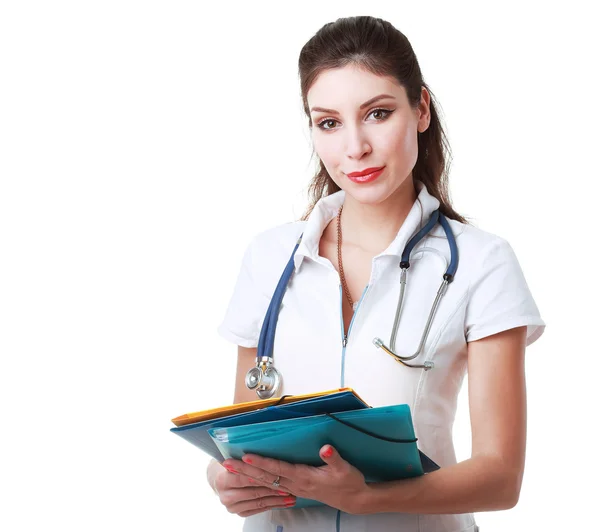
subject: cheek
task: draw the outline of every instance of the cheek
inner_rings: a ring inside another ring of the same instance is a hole
[[[410,166],[416,163],[418,151],[416,132],[407,128],[407,129],[393,136],[388,137],[386,150],[390,157],[394,157],[399,165],[404,166]]]
[[[340,153],[340,147],[332,135],[328,137],[320,135],[317,139],[313,139],[313,145],[317,154],[327,167],[336,163]]]
[[[397,153],[407,154],[412,152],[416,147],[416,133],[406,123],[403,128],[396,129],[394,133],[389,135],[388,137],[391,148]]]
[[[334,139],[327,138],[323,139],[322,138],[313,144],[316,154],[322,162],[330,176],[337,185],[341,187],[337,172],[339,172],[342,165],[342,150],[339,145]]]

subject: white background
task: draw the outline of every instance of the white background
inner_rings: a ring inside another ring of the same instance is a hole
[[[595,529],[597,481],[598,357],[598,117],[597,36],[589,2],[481,3],[384,2],[220,3],[119,0],[98,2],[2,2],[0,10],[0,401],[2,428],[0,463],[0,529],[8,531],[240,530],[243,521],[222,508],[205,481],[206,455],[169,431],[172,416],[231,403],[236,347],[216,335],[231,293],[245,246],[258,231],[300,218],[306,205],[306,188],[313,171],[307,122],[302,114],[296,62],[302,45],[325,23],[340,17],[367,14],[387,19],[410,38],[426,80],[440,103],[452,148],[451,194],[455,208],[481,228],[503,236],[513,245],[547,326],[544,336],[527,351],[529,424],[526,472],[519,505],[510,511],[477,514],[482,532]],[[470,439],[465,381],[455,429],[458,460],[469,457]]]

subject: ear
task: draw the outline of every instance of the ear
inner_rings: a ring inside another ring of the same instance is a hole
[[[429,126],[431,118],[430,107],[431,100],[428,92],[426,88],[422,86],[421,91],[421,99],[418,106],[418,124],[417,129],[420,134],[426,131]]]

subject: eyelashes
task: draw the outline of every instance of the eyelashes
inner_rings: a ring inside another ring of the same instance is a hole
[[[382,108],[376,108],[371,111],[368,116],[376,112],[380,112],[384,113],[384,117],[375,121],[384,122],[395,110],[386,109]],[[330,131],[336,128],[325,128],[323,124],[330,122],[339,122],[335,119],[331,118],[325,118],[317,123],[317,127],[324,131]]]

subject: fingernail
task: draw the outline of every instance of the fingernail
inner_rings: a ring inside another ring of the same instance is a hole
[[[279,491],[278,489],[278,494],[285,496],[289,495],[289,493],[284,491]]]
[[[230,466],[225,466],[226,469],[230,472],[235,474],[239,474],[238,471],[237,471]]]
[[[333,452],[333,448],[330,446],[324,451],[322,452],[323,456],[327,458],[332,456]]]
[[[287,505],[291,504],[295,504],[295,497],[287,497],[285,498],[284,499],[284,503]]]
[[[242,459],[245,463],[251,464],[252,462],[253,461],[249,458],[244,456]]]

